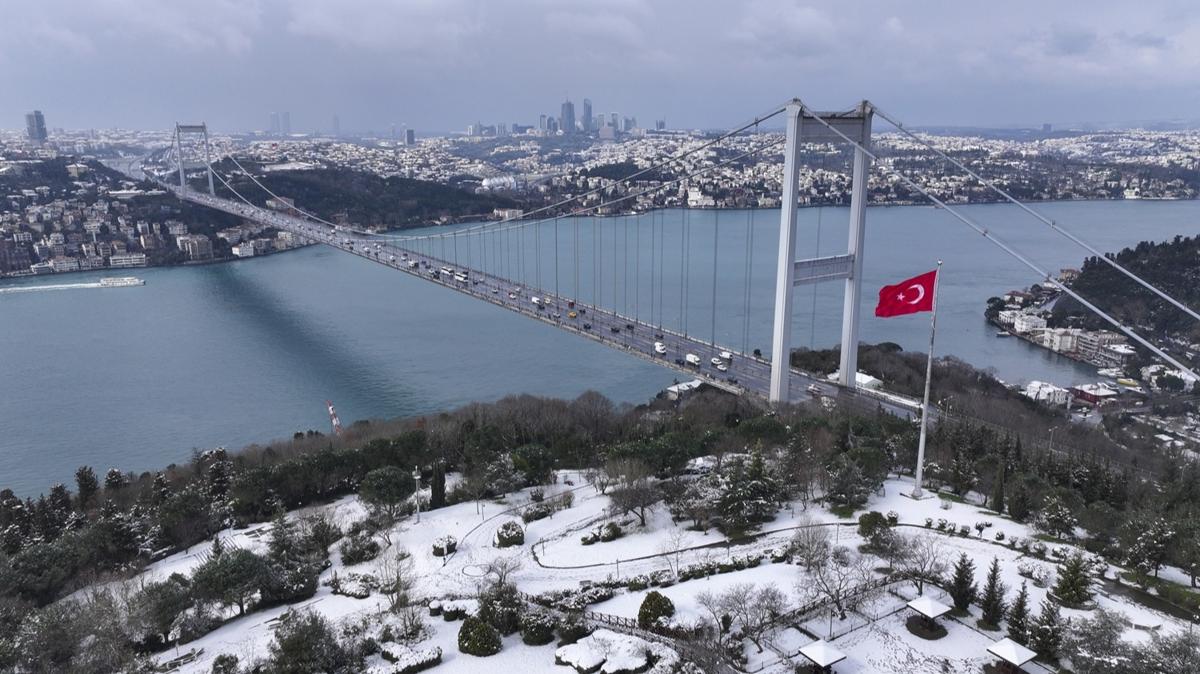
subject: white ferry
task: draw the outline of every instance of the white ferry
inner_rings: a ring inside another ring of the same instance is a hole
[[[121,287],[140,286],[145,284],[145,280],[135,277],[109,277],[103,278],[99,281],[100,287]]]

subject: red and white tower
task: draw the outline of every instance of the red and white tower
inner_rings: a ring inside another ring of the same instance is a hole
[[[328,412],[332,426],[333,432],[336,436],[342,434],[342,426],[340,420],[332,402],[327,400],[327,406]]]

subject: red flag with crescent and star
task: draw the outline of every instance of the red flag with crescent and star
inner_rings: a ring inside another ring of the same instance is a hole
[[[894,285],[885,286],[879,290],[879,301],[874,313],[878,317],[891,317],[929,311],[933,310],[937,271],[934,270],[906,280]]]

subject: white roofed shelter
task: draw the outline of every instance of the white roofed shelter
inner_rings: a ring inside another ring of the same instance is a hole
[[[908,602],[907,606],[926,618],[933,620],[949,612],[952,608],[933,599],[926,594]]]
[[[823,671],[831,671],[831,666],[847,658],[847,656],[839,650],[834,647],[823,639],[819,639],[800,649],[799,653],[818,667],[822,668]]]
[[[987,647],[987,651],[1001,660],[1011,672],[1019,672],[1021,666],[1036,658],[1036,653],[1007,637]]]

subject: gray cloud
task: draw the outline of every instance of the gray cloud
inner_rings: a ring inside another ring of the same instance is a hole
[[[678,126],[730,125],[795,94],[832,109],[869,97],[915,124],[989,124],[1195,116],[1200,97],[1200,18],[1190,1],[1067,3],[1021,0],[1003,3],[870,0],[832,5],[801,0],[655,0],[210,0],[202,4],[145,0],[41,0],[35,3],[4,0],[0,48],[0,126],[19,126],[23,111],[40,107],[53,127],[128,126],[164,128],[177,119],[205,119],[217,129],[263,128],[271,110],[290,110],[296,130],[326,129],[333,114],[339,114],[344,129],[380,129],[401,122],[422,130],[454,130],[476,121],[527,122],[556,110],[564,95],[592,98],[598,111],[619,111],[644,121],[662,115]]]

